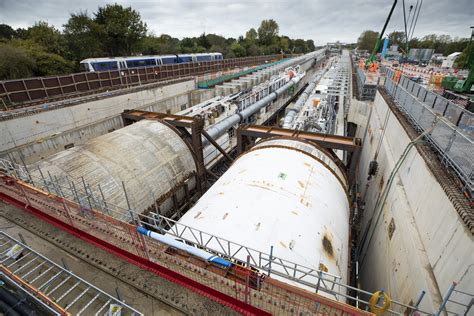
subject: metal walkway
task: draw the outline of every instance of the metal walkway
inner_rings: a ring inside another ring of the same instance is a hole
[[[0,279],[4,284],[21,290],[22,294],[53,315],[66,315],[70,314],[77,315],[132,315],[137,316],[143,314],[103,291],[45,257],[23,243],[0,231]]]

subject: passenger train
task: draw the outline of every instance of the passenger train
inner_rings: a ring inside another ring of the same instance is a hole
[[[170,64],[177,64],[195,62],[208,61],[223,60],[223,56],[222,53],[200,53],[196,54],[161,55],[145,56],[122,57],[102,58],[91,58],[80,61],[80,69],[84,72],[105,71],[132,68],[145,67],[149,67]]]

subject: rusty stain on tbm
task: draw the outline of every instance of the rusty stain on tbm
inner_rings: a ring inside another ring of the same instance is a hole
[[[324,236],[322,240],[322,244],[325,251],[332,257],[333,255],[333,249],[332,244],[329,238],[325,235]]]

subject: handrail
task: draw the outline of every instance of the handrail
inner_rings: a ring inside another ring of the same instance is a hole
[[[423,131],[433,126],[433,130],[425,138],[439,154],[443,162],[449,166],[458,176],[466,188],[471,194],[474,190],[474,162],[471,155],[474,151],[474,143],[473,139],[474,131],[459,126],[459,122],[464,118],[472,122],[474,121],[474,116],[469,112],[460,108],[441,96],[435,95],[433,102],[427,102],[427,96],[431,93],[420,85],[416,84],[405,76],[401,76],[399,82],[392,80],[394,73],[391,69],[384,69],[386,76],[383,86],[387,92],[393,99],[397,105],[408,117],[416,129]],[[461,113],[454,119],[458,124],[454,124],[450,118],[451,113]],[[444,105],[442,111],[435,105],[440,104],[435,100],[439,100]],[[468,128],[472,129],[472,124],[469,124]]]
[[[81,181],[75,182],[71,179],[54,179],[47,176],[36,177],[25,167],[4,159],[0,159],[0,172],[16,178],[46,192],[74,202],[80,205],[86,215],[91,210],[97,210],[119,220],[150,228],[158,232],[168,234],[189,244],[220,256],[238,265],[247,265],[236,255],[243,254],[249,257],[250,266],[270,275],[274,275],[287,280],[292,284],[296,283],[308,288],[326,293],[332,296],[337,300],[349,299],[367,305],[373,293],[356,288],[343,283],[341,277],[313,268],[303,266],[281,258],[270,253],[266,253],[199,230],[183,224],[159,214],[159,208],[145,215],[130,209],[121,208],[106,201],[102,197],[93,195],[92,191],[89,186]],[[411,309],[427,315],[430,313],[392,299],[392,308],[387,311],[395,315],[401,314],[396,309]],[[214,239],[220,248],[211,248],[209,244]],[[356,294],[347,293],[348,291],[355,292]],[[190,233],[184,236],[185,231]]]

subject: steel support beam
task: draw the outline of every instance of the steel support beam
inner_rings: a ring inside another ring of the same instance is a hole
[[[361,145],[361,140],[358,138],[335,135],[294,130],[275,127],[256,125],[250,125],[242,125],[238,128],[236,133],[237,137],[237,148],[238,154],[244,152],[251,143],[251,139],[274,137],[287,137],[303,139],[303,140],[313,142],[322,147],[331,151],[334,150],[342,150],[352,153],[350,161],[344,167],[348,174],[349,183],[351,186],[355,178],[356,172],[360,157]],[[337,164],[343,164],[336,156],[334,158]]]
[[[128,125],[135,122],[139,121],[143,119],[157,120],[161,120],[166,122],[176,127],[192,128],[193,122],[194,122],[193,117],[163,113],[152,112],[136,110],[125,110],[121,115],[124,122],[124,125]]]
[[[316,133],[303,131],[266,126],[256,125],[243,125],[239,127],[241,137],[245,136],[257,138],[280,137],[295,137],[314,142],[327,149],[331,149],[342,150],[352,152],[356,150],[360,145],[360,140],[357,138],[342,136],[319,133]]]

